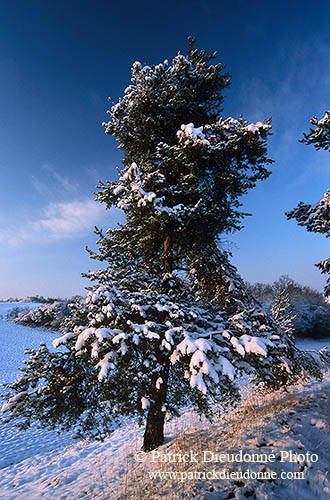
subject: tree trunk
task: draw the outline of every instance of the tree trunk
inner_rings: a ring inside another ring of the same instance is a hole
[[[163,407],[166,401],[168,384],[169,370],[169,359],[163,357],[159,351],[158,359],[159,363],[163,366],[163,370],[154,377],[151,383],[155,390],[154,395],[150,404],[147,417],[146,427],[144,435],[143,448],[144,451],[151,451],[164,443],[164,431],[165,411],[163,411]],[[170,234],[165,235],[163,243],[164,247],[164,265],[166,272],[172,273],[173,267],[173,256],[172,239]],[[163,381],[158,390],[156,387],[156,381],[160,376]]]
[[[154,404],[150,404],[147,419],[146,427],[144,435],[143,444],[143,451],[150,451],[156,448],[164,443],[164,428],[165,412],[162,411],[162,407],[160,407]]]
[[[164,239],[163,246],[164,244],[164,265],[166,272],[172,273],[173,267],[173,256],[172,239],[170,234],[167,234]]]
[[[169,369],[169,360],[166,359],[162,373],[158,373],[157,376],[162,378],[163,382],[160,386],[159,390],[156,389],[156,379],[152,381],[155,388],[154,398],[150,403],[147,418],[146,427],[144,435],[143,446],[143,451],[151,451],[164,443],[164,431],[165,411],[163,411],[163,407],[166,401],[168,385]]]

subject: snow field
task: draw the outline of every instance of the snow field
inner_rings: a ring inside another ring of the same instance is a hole
[[[258,500],[298,498],[302,500],[324,500],[330,497],[330,487],[327,475],[330,451],[329,423],[330,377],[328,372],[323,381],[292,387],[288,392],[282,391],[262,396],[252,393],[248,386],[244,386],[244,402],[236,409],[222,415],[211,424],[189,411],[184,412],[182,416],[167,423],[165,429],[166,443],[157,450],[161,454],[175,453],[181,455],[192,451],[200,457],[203,451],[237,453],[240,449],[253,453],[273,453],[278,456],[281,450],[290,450],[307,456],[307,452],[318,454],[319,460],[315,463],[305,459],[300,463],[284,463],[254,464],[186,463],[165,463],[158,461],[152,462],[152,453],[146,454],[143,463],[136,460],[135,454],[141,450],[143,430],[132,423],[118,429],[102,443],[91,441],[75,441],[69,433],[57,433],[39,429],[35,426],[25,432],[20,432],[10,424],[0,424],[0,500],[74,500],[78,499],[99,500],[154,500],[162,498],[170,500],[199,498],[208,500],[229,499],[243,500],[250,497]],[[15,379],[26,346],[37,347],[40,341],[46,341],[49,345],[54,338],[52,333],[0,321],[0,333],[2,349],[0,353],[0,382]],[[151,478],[149,473],[191,473],[223,468],[230,470],[245,470],[249,467],[255,471],[263,469],[290,472],[302,471],[305,478],[298,481],[279,479],[274,481],[240,480],[180,480],[180,477]],[[301,348],[320,349],[326,342],[302,341],[297,343]]]
[[[327,477],[330,447],[329,427],[330,419],[330,374],[326,373],[324,381],[292,387],[288,392],[282,391],[263,396],[252,393],[245,388],[249,395],[241,406],[221,416],[212,425],[187,410],[182,416],[167,423],[166,428],[166,443],[157,450],[160,454],[185,454],[191,451],[201,457],[204,450],[210,450],[214,453],[236,453],[241,449],[249,453],[269,454],[273,452],[277,458],[283,450],[307,456],[309,452],[318,454],[317,463],[307,459],[298,462],[251,463],[164,463],[158,460],[152,460],[152,451],[145,455],[145,461],[139,463],[134,455],[141,450],[143,429],[132,424],[116,430],[104,443],[84,441],[47,453],[41,453],[2,470],[0,481],[0,500],[34,500],[44,499],[59,500],[93,499],[102,500],[154,500],[162,498],[173,500],[195,498],[209,500],[232,498],[242,500],[250,497],[259,500],[278,499],[325,500],[329,498],[330,485]],[[195,471],[210,471],[219,469],[234,470],[272,471],[290,473],[303,472],[304,479],[292,480],[279,478],[271,481],[245,480],[181,480],[177,478],[150,478],[150,473],[191,473]]]

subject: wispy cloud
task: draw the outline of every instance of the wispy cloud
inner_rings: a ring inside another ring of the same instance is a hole
[[[88,199],[88,200],[68,202],[66,203],[52,203],[45,209],[45,217],[35,223],[36,227],[44,228],[48,230],[53,237],[60,238],[66,235],[72,235],[80,232],[85,229],[89,229],[99,221],[104,215],[104,207],[96,203],[92,200]]]
[[[59,240],[77,236],[85,233],[89,231],[96,225],[103,224],[112,227],[118,222],[123,220],[123,214],[119,209],[113,208],[109,211],[105,211],[104,207],[89,198],[82,200],[77,200],[69,202],[55,203],[50,203],[44,210],[43,214],[39,219],[27,222],[23,227],[12,226],[4,228],[0,228],[0,242],[10,245],[16,246],[27,240],[40,241]]]
[[[292,189],[310,183],[309,191],[313,192],[314,185],[318,190],[318,184],[317,179],[320,178],[323,183],[324,176],[328,175],[330,170],[329,167],[328,152],[322,151],[318,151],[317,155],[314,154],[310,159],[305,161],[304,168],[299,171],[296,176],[292,181],[287,184],[287,188]],[[324,186],[324,190],[326,189]],[[324,193],[322,192],[320,195]]]
[[[328,106],[328,102],[320,102],[319,96],[327,92],[330,79],[330,57],[328,49],[321,40],[316,37],[307,45],[300,46],[295,45],[289,50],[285,49],[277,55],[277,59],[270,65],[265,67],[265,75],[261,72],[252,79],[241,84],[239,95],[239,105],[244,108],[244,113],[253,121],[262,120],[264,116],[273,118],[272,122],[274,136],[269,142],[271,155],[292,175],[297,175],[297,165],[299,161],[299,176],[308,167],[305,160],[301,159],[300,152],[305,146],[299,145],[298,141],[303,138],[303,133],[309,131],[309,120],[312,115],[323,116],[324,111]],[[274,74],[280,67],[280,72],[275,81]],[[310,175],[303,173],[302,181]]]
[[[96,168],[92,167],[88,167],[87,166],[83,167],[83,169],[84,171],[90,179],[92,179],[95,184],[98,183],[98,182],[102,176],[99,171]]]
[[[0,228],[0,240],[1,244],[6,244],[10,246],[16,246],[26,240],[31,239],[31,232],[25,229],[14,227],[16,226],[9,226],[11,227]]]
[[[32,175],[31,177],[31,181],[34,188],[39,194],[44,195],[48,195],[49,191],[49,186],[43,182],[38,178],[36,176]]]
[[[48,171],[52,176],[63,189],[71,193],[77,191],[77,185],[71,180],[67,177],[60,174],[58,172],[55,168],[47,164],[43,164],[42,168]]]
[[[298,129],[297,115],[305,118],[306,112],[308,117],[312,114],[318,114],[326,109],[327,103],[317,103],[317,99],[313,98],[317,94],[316,90],[326,91],[329,85],[330,75],[329,65],[330,59],[328,47],[316,36],[308,45],[298,46],[293,46],[289,52],[285,46],[271,66],[265,68],[266,74],[259,73],[254,79],[242,83],[240,91],[240,98],[252,119],[267,116],[273,116],[278,126],[287,129],[289,125]],[[273,80],[276,72],[280,66],[280,74],[276,73],[277,79]],[[300,132],[300,135],[308,127],[308,123]],[[314,111],[310,111],[311,107]]]
[[[38,193],[46,196],[63,191],[67,194],[76,195],[78,191],[78,185],[74,181],[70,179],[66,176],[60,173],[52,166],[48,164],[41,165],[42,173],[38,175],[31,175],[31,181],[33,186]]]

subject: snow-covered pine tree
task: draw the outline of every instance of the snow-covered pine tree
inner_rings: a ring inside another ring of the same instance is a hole
[[[275,299],[273,304],[271,308],[271,312],[274,319],[284,333],[289,336],[292,336],[294,331],[294,324],[293,322],[297,315],[293,314],[288,291],[284,284],[280,282],[276,282],[274,286],[274,293]]]
[[[146,423],[143,448],[149,451],[162,443],[165,414],[175,415],[181,407],[189,405],[200,413],[208,416],[212,415],[212,403],[238,399],[239,392],[234,382],[236,377],[247,373],[268,384],[278,385],[294,378],[298,369],[293,342],[260,307],[249,294],[228,257],[218,246],[218,236],[241,228],[240,197],[270,174],[266,167],[271,162],[266,155],[266,141],[270,128],[269,121],[252,124],[243,119],[221,118],[223,91],[229,84],[229,76],[223,73],[223,64],[211,64],[216,54],[197,50],[191,37],[187,56],[178,54],[169,65],[168,60],[155,66],[135,62],[132,67],[132,82],[121,99],[109,111],[110,121],[105,124],[106,132],[116,137],[124,154],[123,167],[116,182],[100,183],[96,197],[109,208],[115,206],[125,211],[126,223],[104,233],[97,228],[99,252],[90,251],[91,257],[107,264],[108,268],[87,274],[93,285],[88,293],[82,314],[76,309],[63,326],[63,336],[54,342],[55,347],[61,346],[61,352],[51,352],[43,345],[39,351],[31,351],[19,379],[9,386],[3,411],[12,418],[20,417],[19,424],[26,428],[35,417],[45,426],[61,426],[66,429],[75,425],[82,435],[105,437],[124,416],[136,416]]]
[[[295,218],[299,225],[306,227],[307,231],[325,234],[325,238],[330,236],[330,188],[324,194],[323,198],[319,202],[314,205],[307,204],[300,202],[296,208],[286,213],[288,219]],[[311,118],[310,123],[316,128],[310,128],[310,133],[304,134],[304,138],[300,141],[308,145],[313,144],[317,150],[322,149],[330,151],[330,111],[326,111],[324,116],[320,120],[315,116]],[[330,258],[328,258],[315,265],[320,269],[322,274],[330,274]],[[324,292],[326,296],[330,296],[330,277],[328,277]]]

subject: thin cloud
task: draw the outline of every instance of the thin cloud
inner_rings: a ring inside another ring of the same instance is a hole
[[[13,246],[16,246],[28,240],[39,241],[59,240],[77,236],[89,232],[95,225],[106,224],[108,228],[115,226],[117,222],[123,221],[123,212],[116,208],[106,211],[103,206],[88,198],[86,199],[60,203],[51,203],[45,208],[43,216],[39,219],[25,223],[24,228],[14,227],[0,228],[0,242]]]
[[[96,203],[92,200],[88,199],[88,200],[68,202],[66,203],[51,203],[45,211],[45,217],[36,222],[36,225],[49,230],[50,234],[57,238],[61,238],[66,235],[70,235],[78,233],[85,229],[89,229],[99,221],[104,215],[104,207]]]
[[[35,176],[34,175],[31,177],[31,181],[34,188],[39,194],[43,195],[47,195],[49,191],[49,187],[39,179]]]
[[[88,175],[87,176],[95,182],[95,184],[98,183],[99,179],[102,177],[98,170],[96,168],[92,167],[83,167],[84,172]]]
[[[40,194],[48,197],[55,194],[59,195],[63,192],[72,196],[76,196],[78,192],[78,185],[67,177],[61,174],[52,166],[44,163],[41,167],[42,169],[42,175],[31,175],[31,182],[35,190]]]
[[[318,91],[325,89],[330,79],[330,56],[321,40],[317,37],[306,46],[294,46],[289,50],[285,48],[276,61],[273,61],[271,69],[266,67],[265,71],[274,72],[274,68],[280,67],[281,71],[275,86],[271,84],[273,77],[271,72],[272,78],[260,72],[255,78],[241,84],[239,95],[240,104],[244,110],[243,115],[247,115],[251,121],[261,120],[265,117],[272,117],[273,131],[274,135],[269,142],[270,157],[276,158],[277,164],[282,164],[291,175],[298,175],[296,167],[299,161],[299,174],[302,178],[298,181],[300,185],[309,175],[301,172],[304,166],[300,156],[299,148],[303,148],[303,145],[298,145],[298,141],[303,138],[303,133],[309,131],[309,118],[314,115],[323,116],[324,111],[328,106],[327,102],[319,103],[315,97]]]
[[[313,186],[318,184],[314,181],[320,176],[324,177],[322,176],[329,174],[330,168],[329,170],[328,152],[322,151],[318,151],[316,156],[315,153],[309,161],[305,163],[305,164],[297,176],[286,186],[291,189],[304,185],[309,182]],[[312,192],[312,187],[310,189]]]
[[[65,190],[71,193],[73,192],[77,192],[78,187],[75,183],[68,178],[58,173],[56,169],[50,165],[46,164],[42,164],[42,168],[50,173],[54,180]]]
[[[14,226],[9,227],[5,228],[0,228],[0,242],[4,244],[7,244],[11,246],[16,246],[25,241],[29,239],[31,239],[31,232],[23,229],[20,229]]]

